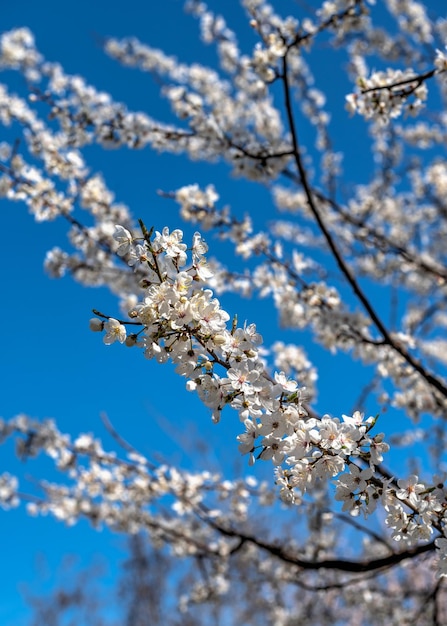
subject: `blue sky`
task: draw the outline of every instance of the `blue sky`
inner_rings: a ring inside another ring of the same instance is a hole
[[[246,459],[239,459],[234,438],[241,431],[237,416],[226,415],[223,423],[216,427],[196,397],[184,391],[184,381],[173,374],[169,365],[162,366],[145,361],[141,353],[118,346],[104,347],[100,337],[87,330],[92,307],[112,314],[118,312],[114,299],[104,290],[85,289],[68,278],[50,281],[43,269],[44,253],[55,245],[65,246],[65,223],[35,224],[24,205],[0,202],[3,236],[0,248],[3,303],[0,312],[2,335],[0,370],[2,392],[1,415],[7,419],[21,411],[37,418],[55,417],[61,429],[73,434],[92,431],[102,436],[107,445],[114,445],[99,421],[104,410],[119,432],[146,453],[189,467],[203,469],[203,457],[197,457],[195,440],[202,436],[212,449],[205,462],[237,472],[245,471]],[[123,68],[104,55],[97,43],[97,36],[133,36],[188,61],[214,62],[213,50],[198,43],[196,22],[183,14],[181,0],[112,2],[79,0],[74,6],[55,0],[23,0],[19,3],[2,3],[1,30],[26,25],[35,33],[38,47],[48,60],[59,61],[67,72],[80,74],[95,86],[126,102],[130,108],[146,110],[151,116],[167,120],[166,108],[149,76]],[[123,150],[111,153],[92,148],[85,152],[92,170],[101,171],[117,199],[131,207],[135,215],[157,228],[182,226],[174,204],[157,196],[156,189],[172,190],[189,183],[216,184],[223,204],[229,203],[240,212],[254,211],[263,219],[272,210],[267,189],[227,178],[226,166],[194,163],[173,156]],[[6,626],[25,624],[26,610],[20,591],[21,583],[37,589],[36,558],[43,553],[52,572],[67,552],[79,555],[80,563],[88,564],[95,555],[103,555],[112,564],[111,577],[123,554],[124,539],[107,531],[95,532],[84,523],[69,529],[51,519],[30,519],[22,508],[8,513],[0,511],[0,623]],[[320,410],[348,413],[365,380],[347,356],[335,362],[310,342],[305,343],[311,359],[320,365]],[[254,307],[230,297],[227,301],[231,313],[239,311],[239,320],[255,321],[268,343],[276,339],[276,315],[270,302]],[[238,2],[215,0],[209,6],[225,14],[231,26],[252,37]],[[329,97],[333,99],[336,118],[348,119],[343,110],[344,91],[332,81]],[[18,468],[11,445],[0,448],[0,471]],[[18,469],[22,475],[48,476],[49,463],[39,461]],[[277,3],[279,10],[290,10],[292,3],[281,0]],[[327,75],[327,68],[321,63],[321,76]],[[346,379],[352,388],[346,394]],[[361,128],[355,120],[353,128]]]

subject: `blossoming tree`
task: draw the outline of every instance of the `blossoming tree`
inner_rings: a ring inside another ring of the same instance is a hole
[[[39,422],[22,415],[0,424],[1,439],[15,438],[20,456],[50,455],[62,475],[60,483],[44,483],[42,498],[23,493],[14,475],[0,476],[0,500],[4,509],[25,501],[31,514],[49,513],[69,523],[82,517],[125,533],[145,532],[153,544],[169,546],[173,558],[193,560],[201,572],[181,600],[182,607],[231,595],[237,569],[256,582],[249,592],[259,598],[268,624],[442,624],[447,620],[447,601],[443,582],[447,572],[446,490],[443,457],[447,400],[446,364],[447,236],[447,168],[443,154],[446,135],[447,22],[415,0],[386,0],[378,6],[367,0],[327,0],[283,17],[265,0],[241,0],[257,42],[251,51],[242,53],[235,32],[202,2],[191,0],[185,6],[199,21],[203,41],[217,48],[219,68],[187,65],[134,39],[103,41],[104,51],[122,64],[155,74],[179,123],[164,123],[128,108],[42,56],[26,27],[2,34],[0,67],[23,74],[29,94],[22,98],[0,84],[0,121],[22,128],[23,142],[1,143],[0,193],[9,200],[25,202],[37,221],[66,219],[74,253],[55,248],[47,253],[46,269],[55,278],[67,273],[84,285],[106,285],[119,300],[121,317],[97,310],[89,325],[107,345],[118,342],[134,349],[136,358],[171,361],[191,392],[198,395],[218,428],[221,417],[241,421],[239,438],[225,447],[246,456],[248,466],[268,462],[272,467],[271,485],[252,478],[229,480],[219,475],[156,464],[124,443],[122,456],[107,451],[92,435],[67,436],[50,421]],[[243,211],[222,207],[217,189],[193,184],[163,194],[180,207],[180,219],[196,228],[191,240],[159,223],[146,223],[115,199],[101,177],[87,166],[83,148],[95,144],[107,148],[154,148],[202,161],[225,161],[233,174],[270,188],[272,220],[260,231]],[[377,412],[364,416],[361,406],[338,417],[331,414],[330,398],[323,399],[328,411],[321,415],[314,403],[318,363],[311,363],[301,346],[280,340],[266,347],[256,328],[256,313],[245,323],[227,312],[219,299],[224,292],[272,299],[283,328],[307,331],[326,350],[351,356],[374,371],[371,388]],[[357,141],[352,134],[334,142],[323,82],[314,79],[314,65],[335,52],[342,54],[351,89],[344,96],[349,114],[363,117],[370,140],[359,148],[360,161],[366,153],[375,165],[364,172],[361,184],[343,171],[343,150]],[[420,436],[420,472],[398,475],[391,469],[403,446],[413,441]],[[404,412],[409,425],[406,440],[394,441],[393,412]],[[225,261],[212,258],[214,234],[235,250]],[[275,520],[288,519],[280,533],[274,533]],[[395,320],[387,322],[386,300]],[[300,539],[289,530],[300,523]],[[270,524],[257,524],[261,511]],[[423,418],[424,432],[414,427]]]

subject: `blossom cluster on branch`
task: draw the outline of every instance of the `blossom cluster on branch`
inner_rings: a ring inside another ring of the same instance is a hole
[[[56,247],[48,252],[44,266],[53,278],[69,273],[83,285],[106,286],[119,300],[121,315],[96,310],[89,326],[109,345],[117,342],[142,350],[145,357],[161,364],[170,361],[210,412],[215,423],[235,415],[242,427],[233,448],[254,461],[272,461],[275,487],[270,488],[252,479],[231,481],[205,471],[197,474],[153,463],[131,449],[125,459],[104,451],[99,441],[86,433],[73,441],[50,422],[40,422],[21,416],[0,423],[0,440],[16,438],[20,458],[47,453],[67,479],[59,484],[43,482],[43,497],[23,493],[16,476],[0,475],[0,504],[5,510],[27,500],[30,513],[49,513],[71,524],[82,517],[127,533],[146,531],[154,541],[170,545],[175,556],[209,560],[209,579],[192,590],[189,599],[197,603],[228,592],[232,558],[237,552],[256,566],[275,591],[277,582],[300,585],[313,593],[339,588],[353,625],[357,617],[348,587],[355,584],[371,624],[378,623],[373,600],[391,585],[403,606],[382,600],[391,624],[408,623],[416,614],[439,625],[447,607],[441,600],[442,581],[447,574],[447,494],[445,464],[447,281],[447,171],[442,150],[447,136],[446,19],[430,17],[423,3],[412,0],[385,0],[383,8],[365,0],[327,0],[297,16],[282,17],[265,0],[242,0],[255,45],[248,52],[224,19],[198,0],[189,0],[185,7],[199,22],[203,42],[217,49],[217,66],[188,65],[133,38],[104,40],[104,51],[119,63],[155,75],[178,123],[165,123],[129,107],[42,57],[28,28],[16,29],[0,37],[0,70],[15,70],[27,80],[20,96],[0,84],[0,122],[20,134],[21,140],[0,143],[0,196],[26,204],[38,223],[61,218],[68,223],[71,252]],[[90,169],[83,149],[94,143],[105,148],[155,149],[201,161],[224,161],[234,175],[265,185],[271,194],[271,221],[261,225],[259,216],[222,205],[215,186],[184,185],[158,194],[178,204],[181,220],[216,237],[230,252],[224,259],[208,257],[208,244],[197,230],[188,243],[181,229],[135,219],[127,206],[116,201],[103,176]],[[336,359],[341,351],[372,373],[366,394],[374,398],[373,416],[364,415],[364,397],[340,418],[331,414],[330,398],[317,401],[318,368],[301,345],[279,337],[269,348],[257,331],[256,316],[242,324],[223,305],[226,292],[256,299],[270,298],[283,328],[304,332]],[[326,48],[347,61],[337,79],[345,88],[346,124],[363,124],[358,146],[348,131],[342,138],[333,132],[331,83],[321,79],[321,60]],[[272,513],[274,506],[303,514],[308,522],[304,543],[258,530],[254,518],[262,508]],[[425,453],[407,474],[392,471],[395,449],[419,441]],[[338,521],[363,538],[348,559],[334,529]],[[393,411],[404,414],[409,432],[398,437],[389,418]],[[425,590],[412,593],[409,571],[424,571]],[[294,611],[272,614],[272,624],[291,624]]]

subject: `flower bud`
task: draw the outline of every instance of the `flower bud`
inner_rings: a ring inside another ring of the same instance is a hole
[[[89,322],[89,327],[91,331],[96,332],[100,332],[103,330],[104,326],[104,322],[98,318],[91,318]]]

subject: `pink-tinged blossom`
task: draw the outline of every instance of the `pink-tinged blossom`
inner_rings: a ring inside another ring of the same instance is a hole
[[[182,297],[178,302],[176,302],[171,312],[170,318],[170,322],[171,326],[174,330],[180,329],[185,326],[186,326],[192,321],[193,317],[190,308],[190,302],[186,297]]]
[[[341,484],[352,491],[363,492],[366,488],[368,484],[369,479],[373,476],[373,470],[369,468],[361,470],[357,465],[349,464],[349,473],[340,475],[338,479]]]
[[[141,263],[145,263],[149,260],[149,256],[148,252],[146,248],[140,244],[136,244],[134,248],[130,248],[128,262],[129,266],[137,268]]]
[[[182,243],[183,233],[180,229],[176,229],[170,232],[166,226],[160,234],[157,230],[153,243],[154,250],[163,250],[167,256],[176,260],[178,266],[183,266],[186,262],[187,255],[186,254],[186,244]]]
[[[231,368],[227,371],[227,375],[232,388],[245,394],[253,394],[261,388],[257,383],[260,376],[260,372],[254,369],[250,370],[245,368],[235,369],[237,368]]]
[[[112,344],[117,341],[120,343],[124,343],[126,339],[126,328],[119,322],[115,319],[111,318],[106,322],[104,324],[104,329],[106,333],[104,336],[103,340],[106,345]]]
[[[296,391],[298,386],[296,381],[287,377],[284,372],[275,372],[274,378],[277,384],[287,393],[292,393]]]
[[[191,250],[194,263],[200,261],[208,251],[208,246],[203,238],[199,232],[195,232],[193,236],[192,246]]]
[[[408,500],[412,506],[417,506],[420,502],[420,495],[426,488],[423,483],[419,483],[417,475],[411,475],[406,479],[399,479],[398,482],[399,489],[396,492],[396,497],[402,500]]]
[[[133,244],[133,238],[131,234],[127,229],[119,225],[115,225],[115,231],[112,237],[118,242],[117,253],[121,256],[125,256],[130,250]]]
[[[191,309],[194,320],[198,322],[203,333],[215,334],[225,329],[226,323],[229,319],[229,314],[220,308],[218,300],[211,298],[212,294],[211,290],[206,290],[201,294],[196,295],[191,301]]]
[[[265,437],[261,440],[260,445],[264,448],[260,454],[260,458],[264,460],[271,460],[276,465],[281,464],[284,459],[286,455],[284,448],[286,443],[284,440],[271,434]]]
[[[279,411],[269,414],[263,414],[261,418],[261,424],[258,430],[259,434],[264,436],[268,435],[272,435],[276,437],[282,437],[287,434],[291,434],[293,430],[293,426],[287,419],[285,415]]]

